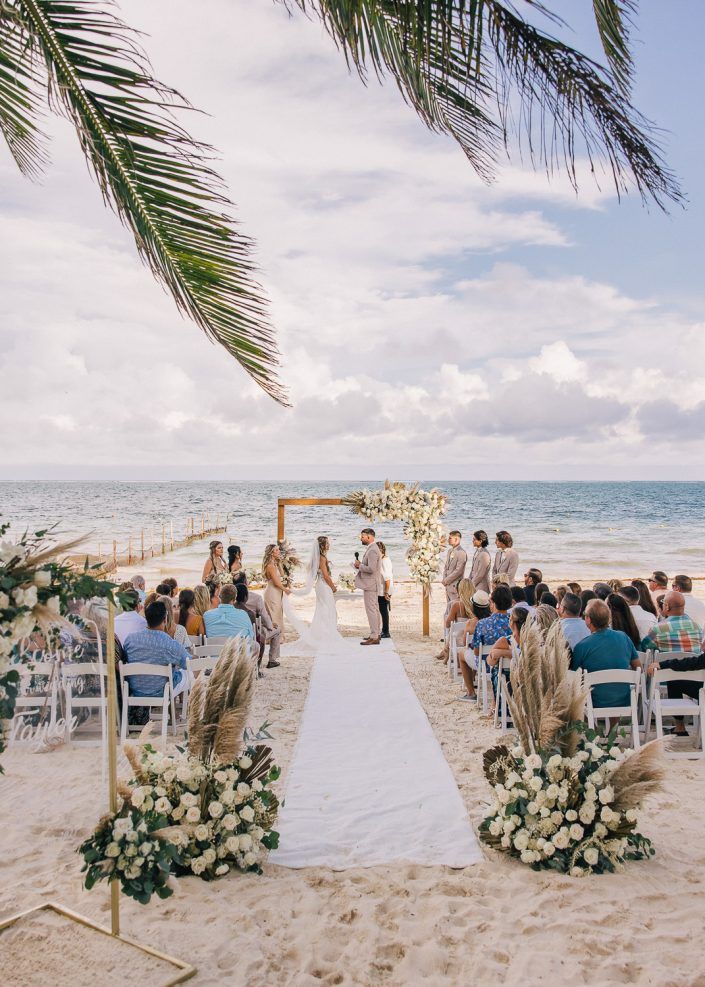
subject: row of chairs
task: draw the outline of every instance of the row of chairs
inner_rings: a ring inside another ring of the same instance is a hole
[[[20,687],[16,702],[15,718],[10,730],[10,745],[22,734],[22,725],[30,714],[45,714],[49,731],[54,732],[57,724],[61,696],[63,700],[66,741],[73,743],[94,743],[94,740],[80,740],[71,736],[70,728],[73,716],[83,710],[99,714],[102,748],[107,750],[107,670],[100,636],[94,626],[98,660],[87,662],[67,662],[54,659],[16,665],[20,678]],[[128,709],[140,707],[154,711],[161,719],[161,740],[165,745],[169,721],[175,734],[177,729],[176,699],[181,698],[181,723],[186,721],[190,689],[193,679],[201,674],[210,674],[217,662],[221,651],[229,637],[210,637],[206,643],[192,644],[193,657],[188,664],[186,688],[176,696],[172,666],[139,663],[119,664],[119,670],[122,707],[120,722],[116,724],[120,731],[121,743],[126,740],[130,729]],[[158,696],[143,697],[131,694],[129,678],[134,675],[147,675],[165,680]],[[92,695],[84,694],[79,685],[88,678],[99,684]],[[257,647],[253,641],[253,658]]]
[[[588,690],[586,705],[586,718],[589,726],[595,730],[600,721],[610,722],[623,718],[629,720],[633,747],[637,749],[650,738],[653,722],[657,739],[664,736],[664,717],[690,717],[697,732],[698,745],[692,750],[672,750],[667,755],[674,758],[705,757],[705,670],[684,672],[658,668],[652,677],[648,675],[649,666],[660,661],[653,651],[639,653],[641,667],[637,669],[583,673],[583,680]],[[511,718],[509,708],[509,675],[512,658],[504,657],[497,666],[497,691],[494,724],[504,734],[511,728]],[[592,701],[592,688],[608,684],[629,685],[630,700],[628,705],[617,707],[595,707]],[[479,701],[485,714],[489,713],[493,695],[490,671],[486,661],[493,646],[481,646],[478,654],[477,685]],[[452,681],[461,679],[458,638],[466,621],[458,621],[453,624],[448,634],[449,656],[448,669]],[[668,696],[668,682],[685,681],[700,684],[698,701],[686,695],[680,698]],[[691,656],[691,652],[663,653],[663,659],[678,659]],[[467,635],[465,641],[466,654],[470,643]]]

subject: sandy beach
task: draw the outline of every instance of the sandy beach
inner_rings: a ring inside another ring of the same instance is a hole
[[[197,965],[194,983],[251,985],[508,983],[652,984],[695,987],[705,983],[705,969],[699,939],[705,912],[702,815],[705,805],[705,761],[671,761],[665,790],[642,811],[640,829],[653,840],[657,853],[651,861],[633,863],[621,874],[583,879],[537,872],[485,849],[483,863],[458,872],[449,868],[399,865],[334,872],[320,868],[296,871],[268,864],[262,877],[236,875],[208,884],[194,877],[180,880],[176,895],[144,907],[124,898],[121,906],[124,933]],[[15,749],[3,758],[0,918],[52,899],[106,924],[110,921],[108,889],[82,890],[77,846],[107,805],[98,748],[64,747],[46,755]],[[496,740],[496,732],[477,710],[453,701],[460,692],[434,657],[440,634],[441,593],[434,592],[432,637],[421,638],[419,592],[403,583],[392,614],[396,643],[408,674],[451,767],[474,827],[480,823],[489,790],[481,771],[481,753]],[[60,927],[49,924],[38,933],[28,928],[3,934],[4,982],[18,987],[51,979],[57,985],[125,983],[125,962],[130,964],[130,979],[153,972],[145,960],[112,956],[107,944],[98,949],[79,944],[80,966],[62,965]],[[259,683],[252,716],[253,726],[268,718],[275,736],[273,747],[284,774],[279,786],[284,790],[313,660],[289,657]],[[362,625],[361,601],[340,603],[344,632],[357,633]],[[120,757],[120,774],[128,775],[127,763]]]

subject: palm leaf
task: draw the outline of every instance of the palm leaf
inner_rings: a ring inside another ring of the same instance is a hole
[[[594,15],[602,46],[616,83],[625,95],[630,92],[633,73],[633,64],[629,44],[629,31],[631,20],[636,11],[636,0],[593,0]]]
[[[576,162],[581,152],[587,155],[593,171],[603,163],[613,179],[619,196],[634,184],[644,200],[650,198],[663,207],[668,200],[679,202],[682,197],[675,178],[663,163],[652,125],[633,109],[625,95],[631,71],[627,29],[631,0],[595,0],[594,10],[610,69],[605,68],[576,50],[528,23],[510,3],[495,0],[279,0],[316,15],[364,81],[371,70],[379,77],[392,75],[405,98],[430,128],[454,137],[482,178],[492,177],[502,144],[507,148],[512,137],[527,148],[532,163],[544,165],[549,173],[564,168],[575,188],[578,184]],[[536,0],[529,4],[560,26],[562,20]]]
[[[46,88],[46,79],[32,62],[25,57],[24,34],[21,24],[14,18],[12,9],[4,10],[0,3],[0,129],[17,164],[23,174],[31,178],[38,178],[47,160],[44,144],[46,139],[38,125],[42,104],[42,87]]]
[[[14,24],[21,24],[22,69],[29,74],[39,58],[48,72],[50,105],[67,115],[75,127],[84,153],[105,199],[132,232],[141,258],[174,298],[181,312],[193,320],[212,340],[221,344],[262,388],[282,404],[287,400],[276,376],[278,354],[262,290],[255,280],[251,241],[238,231],[228,212],[231,207],[218,176],[208,163],[212,150],[191,138],[172,112],[186,105],[180,95],[154,78],[134,33],[102,5],[91,0],[8,0],[0,10],[0,19],[9,21],[5,6],[12,12]],[[27,137],[18,146],[26,158],[33,149]],[[16,128],[8,138],[17,144]]]

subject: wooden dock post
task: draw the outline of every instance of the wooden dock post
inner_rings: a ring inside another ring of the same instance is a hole
[[[144,543],[144,529],[142,529],[141,532],[141,560],[144,561],[145,554]]]
[[[116,567],[117,565],[117,541],[113,539],[113,562]]]

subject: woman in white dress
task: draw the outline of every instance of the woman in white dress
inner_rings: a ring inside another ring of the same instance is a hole
[[[310,625],[298,618],[292,604],[292,597],[285,597],[284,602],[285,615],[299,634],[298,640],[286,648],[287,653],[298,655],[339,652],[347,650],[349,645],[338,631],[337,624],[337,611],[335,599],[337,588],[332,578],[328,557],[330,542],[326,536],[319,536],[314,543],[309,563],[306,584],[303,589],[293,591],[291,596],[306,595],[315,587],[316,603],[314,615]]]

